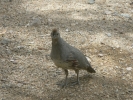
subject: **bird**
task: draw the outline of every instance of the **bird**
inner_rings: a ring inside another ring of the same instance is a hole
[[[96,73],[96,72],[91,66],[91,65],[83,53],[79,50],[73,46],[69,45],[66,41],[63,40],[63,38],[61,38],[59,30],[60,29],[54,28],[51,33],[52,45],[50,56],[55,65],[59,68],[62,68],[64,70],[65,74],[65,81],[63,85],[63,87],[67,86],[68,74],[68,70],[74,70],[77,75],[77,79],[76,83],[79,84],[79,70],[86,70],[88,72],[92,73]]]

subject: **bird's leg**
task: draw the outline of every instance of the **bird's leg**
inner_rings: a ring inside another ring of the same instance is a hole
[[[66,75],[65,79],[65,83],[64,83],[63,87],[67,85],[67,83],[68,71],[67,69],[63,70],[65,71],[65,75]]]
[[[79,84],[79,70],[75,70],[75,72],[77,75],[77,84]]]
[[[79,84],[78,85],[80,84],[79,79],[79,70],[77,69],[75,69],[75,73],[77,74],[77,81],[72,84],[73,85]]]

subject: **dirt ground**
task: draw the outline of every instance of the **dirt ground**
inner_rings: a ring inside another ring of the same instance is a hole
[[[96,0],[95,4],[88,4],[88,0],[12,0],[11,2],[8,0],[0,0],[0,100],[133,100],[133,4],[131,0],[105,0]],[[73,71],[69,71],[68,87],[64,88],[61,88],[61,84],[64,82],[65,76],[64,72],[56,67],[48,56],[51,50],[51,40],[50,35],[51,31],[54,27],[59,28],[62,38],[72,45],[76,47],[82,51],[91,61],[92,67],[96,70],[97,74],[89,74],[85,71],[80,71],[80,85],[71,85],[76,79],[76,75]]]

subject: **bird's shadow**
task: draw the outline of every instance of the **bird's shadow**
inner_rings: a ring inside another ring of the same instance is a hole
[[[68,77],[67,84],[65,87],[65,88],[76,87],[74,86],[79,86],[86,83],[87,82],[88,83],[92,78],[93,80],[93,75],[85,74],[87,75],[80,76],[79,79],[79,84],[77,84],[77,77],[76,76]],[[65,76],[64,79],[57,81],[56,85],[61,88],[64,88]]]

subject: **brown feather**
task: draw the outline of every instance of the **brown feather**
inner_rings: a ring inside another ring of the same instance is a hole
[[[56,28],[51,31],[54,33],[58,32],[58,28],[57,30]]]

